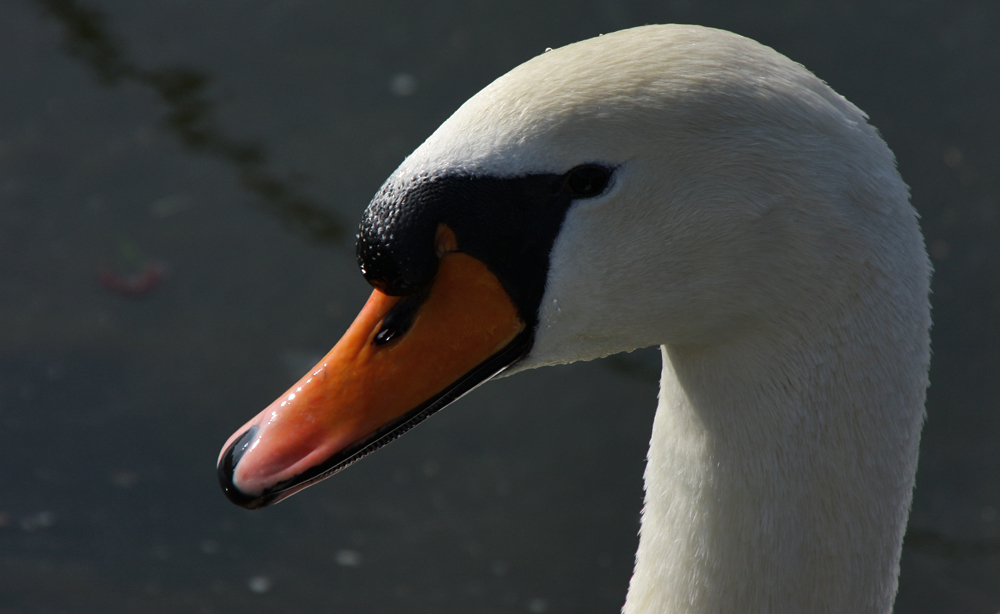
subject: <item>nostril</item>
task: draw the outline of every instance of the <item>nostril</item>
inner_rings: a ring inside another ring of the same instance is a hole
[[[231,502],[244,507],[250,507],[259,497],[250,496],[242,492],[236,485],[234,481],[234,474],[237,465],[256,437],[259,427],[254,425],[233,442],[223,455],[217,469],[217,475],[224,493]]]
[[[397,329],[390,326],[383,326],[376,335],[374,341],[375,345],[384,345],[390,342],[397,335]]]
[[[394,305],[385,316],[372,342],[375,346],[383,346],[406,334],[413,323],[419,309],[430,293],[431,286],[427,285],[418,291],[403,298]]]

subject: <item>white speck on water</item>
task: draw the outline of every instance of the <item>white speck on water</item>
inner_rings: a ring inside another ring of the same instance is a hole
[[[149,214],[155,219],[164,219],[190,208],[191,204],[189,195],[185,193],[177,193],[160,198],[149,205]]]
[[[207,539],[202,541],[200,545],[200,549],[202,553],[208,555],[212,555],[216,554],[220,551],[220,547],[219,543],[214,540]]]
[[[347,567],[358,567],[361,563],[361,555],[356,551],[348,549],[343,549],[336,552],[334,557],[336,564]]]
[[[415,77],[408,73],[397,73],[391,77],[389,88],[392,94],[399,97],[408,97],[415,93],[417,86],[417,81]]]
[[[169,560],[171,558],[171,554],[170,549],[166,546],[162,544],[158,544],[153,547],[151,551],[151,554],[155,559],[163,561]]]
[[[269,577],[262,575],[250,577],[247,583],[249,590],[257,594],[263,594],[269,592],[273,585],[272,581]]]
[[[534,614],[542,614],[547,611],[549,605],[547,600],[543,598],[533,598],[528,602],[527,607],[528,611]]]
[[[50,527],[54,525],[56,517],[54,513],[50,511],[41,511],[37,513],[20,519],[20,525],[22,530],[29,532]]]
[[[114,472],[111,476],[111,483],[120,488],[130,488],[138,483],[139,479],[138,475],[136,472],[125,470],[121,470]]]
[[[62,379],[65,373],[64,369],[61,364],[57,363],[51,363],[46,370],[46,374],[47,378],[51,381],[57,381]]]
[[[964,162],[964,156],[962,151],[958,148],[953,146],[945,150],[943,158],[946,165],[951,168],[954,169],[960,168]]]

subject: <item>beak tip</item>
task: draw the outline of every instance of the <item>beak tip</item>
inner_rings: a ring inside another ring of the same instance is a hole
[[[217,468],[217,475],[222,489],[227,498],[233,503],[247,509],[256,509],[262,507],[266,504],[266,497],[262,495],[258,496],[250,495],[242,491],[235,482],[235,473],[237,465],[255,438],[258,430],[255,424],[234,440],[224,451],[220,457]]]

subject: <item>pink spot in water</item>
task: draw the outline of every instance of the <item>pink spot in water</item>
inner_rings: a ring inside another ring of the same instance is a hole
[[[105,289],[123,296],[134,297],[139,297],[147,295],[159,286],[166,270],[166,265],[159,262],[152,262],[145,265],[142,270],[137,273],[129,274],[121,273],[106,266],[99,271],[98,280],[99,284]]]

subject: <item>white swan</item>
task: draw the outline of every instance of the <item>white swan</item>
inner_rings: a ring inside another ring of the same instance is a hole
[[[916,466],[929,359],[928,263],[914,212],[890,151],[860,111],[799,65],[750,40],[721,31],[689,26],[647,26],[592,39],[543,54],[506,74],[466,103],[399,167],[372,202],[360,227],[358,252],[363,273],[378,289],[337,347],[299,383],[232,437],[220,455],[219,476],[231,500],[251,508],[274,502],[346,466],[496,373],[594,358],[658,343],[663,355],[661,389],[645,475],[646,497],[635,569],[624,613],[889,613]]]

